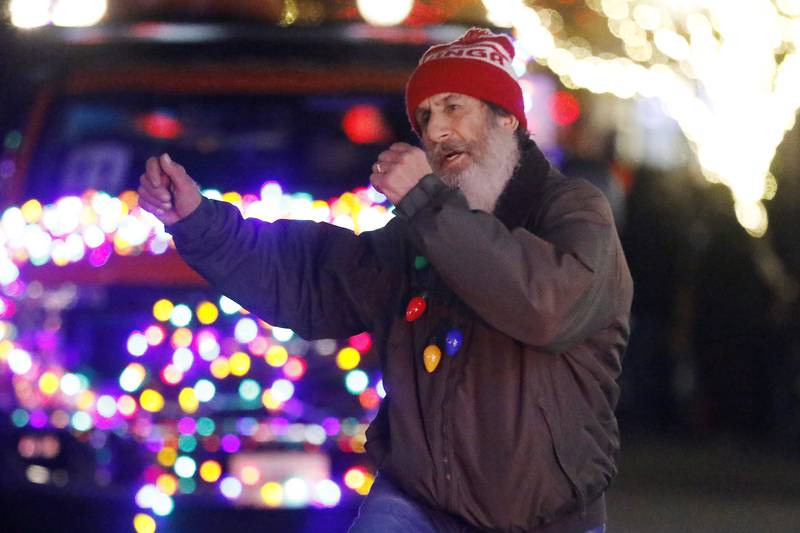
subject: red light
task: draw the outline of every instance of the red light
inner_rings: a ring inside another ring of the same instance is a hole
[[[210,436],[206,437],[202,440],[202,444],[206,451],[213,453],[217,452],[220,448],[220,441],[219,437],[215,435]]]
[[[157,479],[163,472],[159,466],[155,465],[149,465],[144,471],[143,476],[144,480],[149,483],[153,483],[154,484]]]
[[[362,353],[368,352],[372,346],[372,342],[369,333],[365,332],[349,338],[349,342],[350,346]]]
[[[353,451],[350,442],[350,438],[346,436],[342,436],[337,440],[337,444],[340,450],[345,453],[350,453]]]
[[[342,120],[342,129],[347,136],[352,142],[360,144],[373,144],[387,142],[390,138],[390,134],[384,120],[383,116],[378,108],[372,105],[363,104],[351,107],[345,114]]]
[[[294,356],[290,356],[283,367],[283,371],[287,378],[293,381],[299,380],[305,373],[307,369],[307,364],[305,360],[299,357]]]
[[[158,325],[151,325],[145,330],[144,334],[147,341],[150,346],[156,346],[161,344],[165,339],[166,332],[165,332],[164,328]]]
[[[181,369],[172,364],[169,364],[163,368],[161,372],[161,378],[164,383],[170,385],[175,385],[179,383],[183,378],[183,373]]]
[[[380,398],[375,389],[373,388],[368,388],[362,392],[359,396],[359,401],[364,409],[374,409],[378,407],[380,403]]]
[[[580,105],[577,99],[572,94],[562,91],[554,93],[550,103],[550,112],[552,120],[557,124],[563,126],[568,126],[575,122],[580,116]]]
[[[137,118],[137,124],[138,128],[151,137],[163,139],[174,139],[181,135],[183,131],[183,126],[178,120],[171,116],[160,112],[154,112]]]
[[[117,409],[124,417],[128,418],[132,417],[136,413],[137,407],[136,400],[131,396],[126,394],[119,397],[117,401]]]
[[[448,8],[432,3],[415,2],[411,12],[403,22],[403,25],[416,26],[423,26],[437,24],[445,22],[448,17]]]

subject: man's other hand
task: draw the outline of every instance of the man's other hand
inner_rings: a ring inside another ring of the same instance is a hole
[[[426,175],[433,172],[424,151],[405,143],[395,143],[379,155],[377,161],[372,167],[370,178],[372,185],[395,205]]]
[[[202,199],[199,188],[192,178],[187,174],[183,166],[176,163],[165,153],[160,158],[150,157],[146,163],[146,171],[140,178],[140,185],[138,189],[139,205],[144,209],[150,212],[166,225],[172,224],[186,217],[198,207]]]

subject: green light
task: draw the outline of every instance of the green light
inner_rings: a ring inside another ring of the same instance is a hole
[[[93,422],[90,415],[83,411],[77,411],[72,415],[71,419],[71,423],[72,427],[78,431],[87,431],[92,428]]]
[[[202,417],[197,420],[196,429],[197,434],[204,436],[208,436],[214,433],[215,425],[214,421],[206,417]]]
[[[178,440],[178,445],[179,449],[186,453],[190,453],[194,451],[197,446],[197,440],[194,436],[190,435],[181,435]]]
[[[194,478],[180,478],[178,482],[178,489],[180,493],[185,494],[190,494],[196,490],[197,484]]]
[[[349,372],[345,378],[345,383],[347,390],[352,394],[357,395],[365,390],[369,383],[369,377],[364,371],[357,369]]]
[[[11,417],[12,422],[16,427],[20,428],[25,427],[28,423],[30,419],[29,413],[25,409],[18,408],[12,412]]]
[[[234,433],[238,432],[237,424],[238,420],[234,418],[227,418],[222,421],[222,426],[221,433]]]
[[[11,151],[15,151],[19,149],[23,138],[21,132],[16,130],[12,130],[5,135],[4,145],[7,150]]]
[[[90,381],[88,377],[84,374],[80,373],[76,373],[76,377],[77,377],[80,384],[80,390],[82,391],[88,389],[90,385]]]
[[[241,382],[239,389],[239,394],[242,399],[246,402],[250,402],[258,400],[261,394],[261,387],[255,380],[251,379],[246,379]]]
[[[346,435],[351,436],[355,435],[358,430],[359,423],[357,419],[353,417],[348,417],[341,421],[341,432]]]

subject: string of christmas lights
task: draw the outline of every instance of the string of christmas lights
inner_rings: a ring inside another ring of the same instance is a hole
[[[10,411],[11,422],[18,428],[67,430],[97,450],[100,465],[111,463],[105,443],[112,434],[135,441],[148,452],[151,461],[141,474],[135,500],[141,511],[133,518],[136,531],[154,531],[156,519],[172,513],[175,495],[212,491],[233,502],[244,501],[270,507],[337,506],[344,486],[362,496],[368,492],[374,475],[358,463],[345,471],[340,481],[326,478],[310,479],[289,475],[273,479],[264,478],[256,464],[226,465],[226,458],[271,445],[308,452],[337,450],[342,453],[363,454],[367,424],[385,394],[380,376],[364,359],[371,348],[371,337],[366,333],[344,340],[303,341],[287,329],[274,327],[256,318],[228,298],[179,303],[163,298],[153,302],[150,322],[139,325],[120,340],[120,353],[126,360],[115,382],[93,382],[86,373],[65,369],[51,342],[41,343],[46,332],[34,332],[35,343],[16,321],[21,300],[59,301],[58,310],[68,307],[77,296],[75,287],[44,299],[41,284],[20,279],[20,267],[26,263],[36,266],[51,262],[59,267],[83,260],[100,269],[111,255],[162,254],[171,246],[171,238],[157,219],[139,208],[136,193],[128,191],[115,198],[94,190],[80,196],[66,197],[46,206],[35,199],[5,210],[0,220],[0,269],[3,292],[0,305],[0,378],[9,380],[16,404]],[[246,216],[271,221],[281,218],[326,221],[358,232],[383,226],[393,215],[383,204],[385,198],[373,189],[360,189],[325,202],[303,194],[285,194],[278,183],[268,181],[255,196],[204,190],[204,195],[233,203]],[[341,409],[351,414],[340,419],[330,414],[338,406],[327,397],[315,400],[316,391],[302,386],[309,369],[317,376],[339,373],[338,381],[352,400]],[[58,453],[58,440],[49,437],[24,436],[18,447],[22,458]],[[55,481],[60,474],[32,464],[26,473],[33,482]],[[97,478],[108,482],[108,472],[100,468]]]
[[[594,52],[586,39],[565,34],[563,20],[556,10],[527,6],[522,0],[484,0],[488,18],[495,25],[515,28],[520,68],[532,60],[552,70],[568,88],[582,88],[597,93],[611,93],[621,98],[658,97],[666,113],[676,120],[696,153],[706,179],[725,184],[733,193],[737,220],[752,235],[759,238],[767,232],[768,220],[763,201],[774,197],[777,185],[768,168],[786,131],[794,127],[800,97],[800,0],[750,0],[732,3],[722,0],[696,0],[677,2],[658,0],[585,0],[588,7],[605,17],[611,34],[621,41],[625,56]]]

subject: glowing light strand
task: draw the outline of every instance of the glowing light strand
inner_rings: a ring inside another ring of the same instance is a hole
[[[587,0],[586,5],[607,18],[611,33],[622,40],[626,56],[618,57],[605,53],[596,56],[586,42],[576,38],[556,38],[559,28],[549,29],[554,18],[549,11],[530,7],[520,0],[483,0],[489,21],[499,26],[515,27],[518,47],[525,61],[534,60],[552,70],[567,87],[587,89],[596,93],[610,93],[622,98],[655,97],[661,100],[667,113],[675,119],[696,152],[705,177],[710,181],[722,183],[731,189],[735,200],[735,211],[740,224],[754,237],[764,236],[768,226],[767,214],[762,200],[771,196],[769,166],[786,131],[793,127],[800,99],[800,20],[794,3],[785,1],[749,0],[734,3],[721,0],[688,0],[678,3],[655,0]]]
[[[166,468],[170,449],[165,439],[176,439],[180,430],[178,422],[161,419],[164,406],[179,404],[185,413],[192,416],[203,400],[192,387],[173,387],[184,380],[183,368],[170,363],[160,372],[137,363],[122,372],[117,393],[99,395],[85,377],[67,372],[56,364],[47,364],[38,353],[26,351],[14,341],[15,324],[2,321],[0,365],[8,365],[19,384],[14,389],[18,407],[17,419],[34,427],[54,427],[94,435],[121,430],[157,454],[159,463]],[[167,250],[171,238],[155,218],[138,208],[136,194],[128,190],[115,199],[102,192],[88,191],[82,197],[65,197],[46,207],[35,199],[5,210],[0,219],[0,283],[7,295],[22,294],[16,287],[26,287],[18,267],[28,262],[35,266],[51,263],[60,266],[86,259],[96,267],[102,267],[110,254],[127,255],[145,252],[157,255]],[[265,219],[290,218],[326,221],[359,231],[381,227],[394,215],[381,204],[386,199],[367,189],[360,189],[327,202],[312,199],[307,195],[285,195],[275,182],[262,187],[261,196],[205,191],[208,196],[220,198],[236,205],[246,215]],[[341,451],[363,453],[366,424],[353,419],[336,420],[330,417],[322,424],[292,422],[283,414],[249,419],[253,422],[241,426],[241,438],[249,438],[258,443],[271,442],[293,444],[306,442],[315,446],[337,446]],[[154,324],[143,333],[133,332],[128,339],[129,354],[149,366],[161,350],[161,360],[175,358],[164,338],[172,338],[177,347],[175,332],[182,332],[188,343],[197,333],[186,328],[183,321],[172,320],[174,310],[182,307],[161,299],[154,308],[154,317],[160,322],[168,322],[177,329],[168,336],[164,325]],[[140,507],[163,517],[171,513],[173,506],[171,496],[177,490],[186,493],[194,491],[195,483],[191,476],[178,483],[173,476],[162,471],[156,488],[144,492],[153,497]],[[326,479],[314,501],[324,506],[337,505],[341,493],[334,481]],[[194,436],[181,440],[182,461],[178,473],[188,476],[192,450],[200,449]],[[288,400],[293,394],[293,384],[284,378],[272,384],[277,400]],[[221,438],[225,452],[239,448],[240,437],[228,433]],[[244,309],[227,306],[228,321],[239,321],[248,313]],[[293,332],[275,327],[274,341],[291,341]],[[202,430],[207,437],[214,434],[214,427],[229,425],[222,420]],[[204,417],[194,419],[189,416],[183,426],[200,427]],[[243,345],[239,363],[253,354]],[[203,311],[204,324],[216,321]],[[302,506],[306,499],[283,502]],[[287,430],[273,424],[285,419]],[[264,325],[257,333],[268,334],[269,325]],[[148,523],[148,515],[139,515],[139,522]],[[303,375],[295,369],[291,375],[298,379]],[[239,373],[245,374],[248,369],[238,364]],[[251,340],[251,331],[240,339]],[[218,354],[202,352],[212,359]],[[177,360],[186,366],[186,356]],[[163,384],[154,378],[161,374]]]
[[[124,256],[146,253],[159,256],[172,246],[171,238],[160,221],[138,206],[138,195],[133,191],[124,191],[117,199],[102,192],[91,190],[80,196],[69,196],[44,206],[36,199],[29,200],[19,207],[11,206],[0,215],[0,285],[8,285],[19,278],[19,267],[27,263],[38,266],[51,262],[59,267],[85,260],[97,268],[104,265],[112,254]],[[345,193],[329,202],[320,200],[312,201],[306,193],[285,194],[277,183],[272,182],[263,186],[261,196],[203,191],[206,196],[225,200],[236,205],[245,216],[271,221],[281,218],[324,221],[350,229],[357,233],[382,227],[393,217],[392,212],[385,207],[370,189],[364,188]]]

